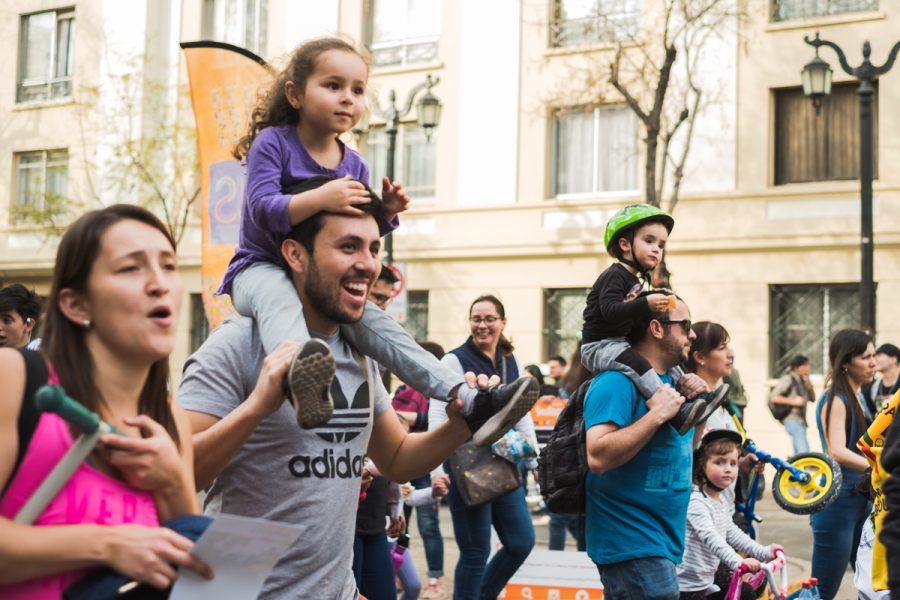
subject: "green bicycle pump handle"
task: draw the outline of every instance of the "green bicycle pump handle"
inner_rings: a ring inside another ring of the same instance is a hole
[[[66,394],[62,387],[53,385],[44,385],[38,389],[35,395],[35,405],[40,411],[55,413],[80,430],[89,434],[93,433],[100,427],[101,419],[97,414],[89,410]]]

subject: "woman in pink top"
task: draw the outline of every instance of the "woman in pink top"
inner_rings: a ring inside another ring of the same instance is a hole
[[[102,436],[99,448],[78,470],[31,527],[10,520],[74,440],[68,424],[52,414],[41,415],[18,469],[18,423],[25,387],[25,356],[16,349],[0,349],[0,490],[0,597],[22,599],[60,598],[62,590],[94,567],[107,566],[134,580],[165,589],[176,578],[176,567],[187,567],[209,577],[209,568],[188,555],[192,542],[159,524],[162,520],[197,512],[190,428],[183,410],[171,401],[168,389],[168,357],[174,345],[183,289],[176,267],[175,243],[163,224],[148,211],[131,205],[118,205],[86,214],[73,223],[60,242],[44,324],[42,356],[67,393],[126,434]]]

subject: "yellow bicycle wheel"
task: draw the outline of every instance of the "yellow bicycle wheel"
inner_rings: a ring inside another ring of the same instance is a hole
[[[841,485],[841,472],[837,463],[829,456],[820,453],[808,452],[795,455],[788,460],[788,464],[809,474],[811,479],[805,484],[793,479],[790,471],[784,468],[778,470],[772,485],[773,496],[777,504],[786,511],[796,514],[809,514],[823,509],[836,499]]]

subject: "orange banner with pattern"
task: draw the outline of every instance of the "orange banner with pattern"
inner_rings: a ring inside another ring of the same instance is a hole
[[[228,296],[215,296],[238,241],[244,186],[244,168],[231,154],[237,142],[247,131],[249,116],[258,96],[272,82],[273,74],[263,59],[242,48],[219,42],[190,42],[180,44],[185,53],[193,110],[195,117],[201,185],[202,256],[201,261],[202,295],[207,318],[212,329],[234,311]]]

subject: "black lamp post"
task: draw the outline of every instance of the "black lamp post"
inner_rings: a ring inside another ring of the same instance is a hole
[[[417,85],[410,90],[404,107],[402,111],[396,106],[396,92],[392,89],[389,94],[390,105],[384,110],[380,106],[377,97],[373,97],[374,106],[373,113],[385,120],[385,132],[388,138],[388,150],[385,173],[389,180],[394,181],[395,169],[396,140],[399,129],[400,120],[411,112],[415,98],[423,89],[427,91],[416,102],[417,116],[417,124],[425,131],[426,139],[430,139],[431,132],[439,123],[442,106],[438,98],[431,93],[431,89],[440,82],[439,78],[433,79],[429,73],[425,81]],[[393,263],[393,250],[392,235],[388,234],[385,238],[384,245],[387,264]]]
[[[858,92],[860,111],[860,163],[859,172],[861,191],[861,276],[860,280],[861,296],[861,324],[875,333],[875,294],[873,274],[873,229],[872,190],[873,170],[872,97],[874,93],[873,81],[890,70],[900,49],[900,41],[894,45],[886,62],[878,68],[870,62],[871,47],[867,40],[862,44],[863,62],[854,68],[849,65],[842,49],[833,42],[820,39],[818,31],[814,39],[804,36],[804,42],[816,48],[816,57],[803,68],[802,75],[804,93],[812,99],[818,115],[823,97],[831,92],[831,68],[818,55],[819,47],[824,46],[834,49],[843,71],[859,80]]]

